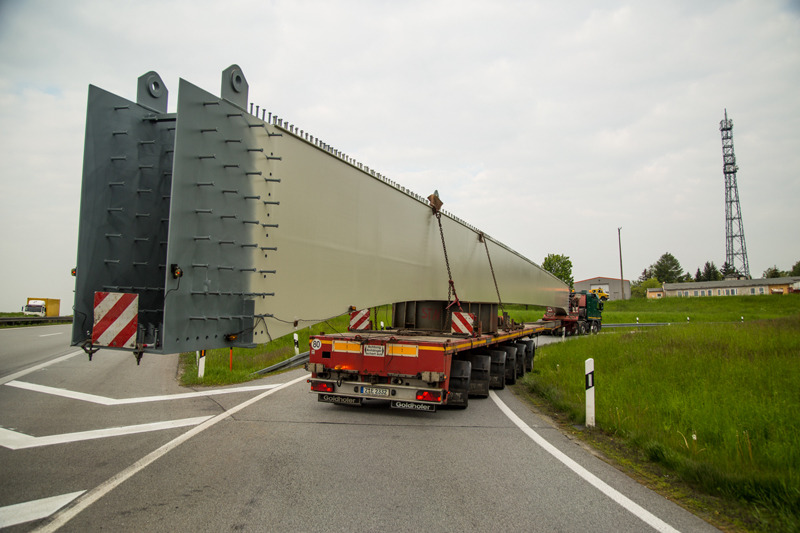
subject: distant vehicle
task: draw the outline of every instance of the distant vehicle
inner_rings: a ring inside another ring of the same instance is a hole
[[[607,301],[609,297],[608,293],[605,292],[603,288],[594,288],[596,289],[591,289],[589,292],[594,294],[599,297],[601,301]]]
[[[604,305],[594,290],[590,291],[572,291],[569,300],[569,307],[565,315],[562,310],[548,307],[542,320],[553,322],[557,325],[551,333],[557,335],[564,334],[568,336],[575,335],[584,335],[588,333],[598,333],[602,326],[602,313]]]
[[[59,316],[60,314],[60,299],[36,298],[27,298],[27,304],[21,309],[24,315],[44,317]]]

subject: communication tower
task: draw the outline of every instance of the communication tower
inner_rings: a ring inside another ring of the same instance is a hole
[[[737,172],[738,168],[734,152],[733,137],[733,121],[728,118],[726,108],[724,118],[720,123],[720,128],[722,140],[723,158],[723,169],[725,181],[726,238],[726,261],[728,265],[736,270],[738,275],[750,279],[750,275],[737,183]]]

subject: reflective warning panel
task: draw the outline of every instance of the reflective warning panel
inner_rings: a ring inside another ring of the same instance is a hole
[[[132,349],[136,348],[136,341],[138,326],[138,295],[129,293],[96,292],[94,299],[94,318],[92,334],[92,345],[101,346]]]
[[[171,353],[231,346],[253,346],[349,310],[403,301],[447,301],[449,284],[439,227],[428,200],[396,184],[296,126],[248,106],[248,84],[240,68],[234,64],[223,72],[220,97],[180,79],[176,113],[167,113],[168,89],[155,71],[139,77],[135,103],[90,85],[87,112],[72,345],[97,346],[155,353]],[[505,302],[566,308],[568,287],[525,257],[446,212],[441,218],[453,280],[463,301],[496,303],[498,290]],[[138,305],[133,340],[103,344],[105,337],[97,335],[96,294],[135,295]]]

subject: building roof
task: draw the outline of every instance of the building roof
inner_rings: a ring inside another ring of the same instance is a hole
[[[800,281],[800,277],[784,277],[780,278],[742,279],[731,279],[719,281],[686,282],[678,283],[665,283],[663,286],[665,290],[679,290],[719,288],[750,287],[759,286],[782,285],[792,284],[796,282]]]
[[[602,281],[615,281],[617,282],[621,279],[618,277],[605,277],[597,276],[599,277],[586,278],[588,279],[574,281],[574,283],[579,283],[595,281],[599,282]],[[631,283],[628,279],[623,279],[624,283],[625,282]]]
[[[664,290],[664,289],[660,287],[658,288],[647,288],[646,291],[649,292],[663,292]]]

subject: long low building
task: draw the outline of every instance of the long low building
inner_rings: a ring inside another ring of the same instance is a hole
[[[749,279],[727,279],[719,281],[688,282],[680,283],[664,283],[663,288],[663,297],[692,297],[715,296],[750,295],[773,294],[785,294],[800,291],[800,277],[783,277],[781,278]],[[658,298],[662,296],[656,294],[658,290],[652,290],[652,295],[648,291],[648,298]]]

